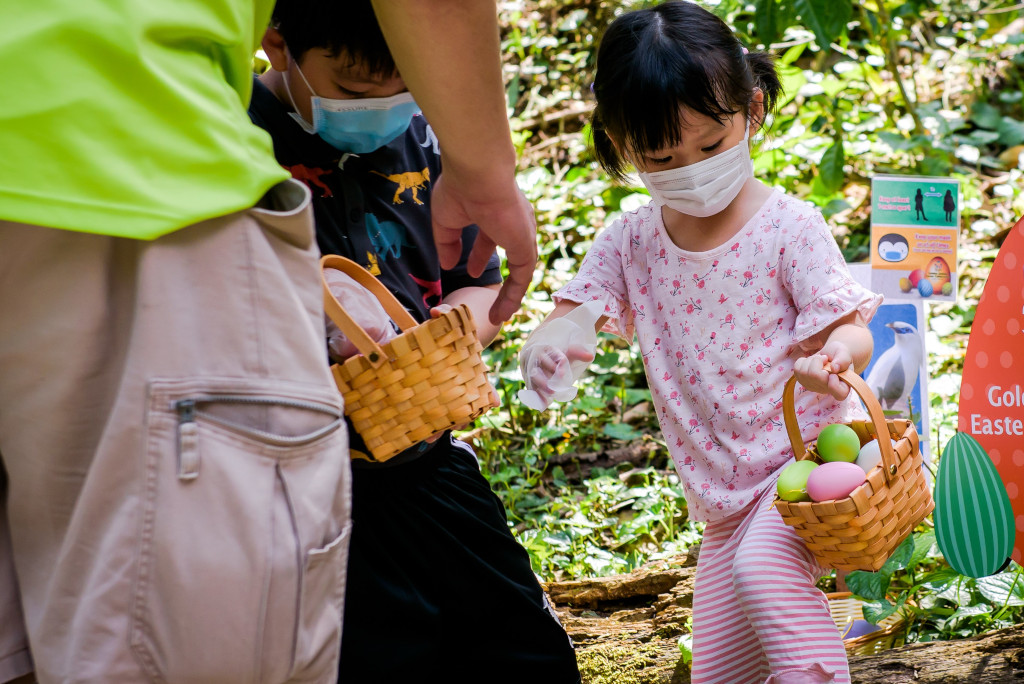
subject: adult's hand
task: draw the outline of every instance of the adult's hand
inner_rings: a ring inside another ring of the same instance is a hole
[[[532,208],[514,183],[516,156],[508,125],[495,0],[372,0],[376,15],[402,77],[439,139],[443,173],[433,186],[431,200],[435,235],[443,267],[457,264],[462,228],[474,222],[481,228],[470,258],[470,273],[480,273],[496,244],[505,249],[510,273],[489,315],[495,325],[511,317],[518,308],[532,278],[537,256],[535,221]]]
[[[465,226],[474,223],[480,228],[467,263],[470,275],[477,276],[483,272],[496,246],[504,248],[509,272],[489,313],[491,322],[497,325],[513,316],[519,308],[533,277],[538,254],[536,236],[537,230],[532,206],[511,178],[499,187],[488,187],[480,183],[466,182],[454,173],[444,171],[434,185],[431,197],[434,235],[442,268],[452,268],[457,264],[462,252],[462,233]]]

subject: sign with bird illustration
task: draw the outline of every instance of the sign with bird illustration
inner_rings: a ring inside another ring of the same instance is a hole
[[[921,439],[921,452],[926,462],[930,462],[928,439],[930,433],[927,396],[927,359],[924,337],[924,310],[922,301],[900,301],[887,297],[868,324],[874,343],[872,358],[862,375],[878,400],[887,419],[905,419],[913,421]],[[867,264],[850,264],[849,269],[854,278],[869,288],[874,275]]]

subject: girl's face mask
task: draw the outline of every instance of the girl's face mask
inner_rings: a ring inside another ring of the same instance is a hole
[[[384,146],[407,130],[413,117],[421,111],[411,94],[407,92],[384,98],[329,99],[318,97],[296,62],[296,67],[311,95],[312,123],[306,122],[299,113],[287,81],[287,71],[284,72],[285,86],[295,110],[289,114],[308,132],[317,135],[340,151],[356,154],[365,154]]]
[[[666,206],[681,213],[696,217],[705,217],[718,214],[731,204],[747,180],[753,177],[753,167],[749,152],[749,120],[743,139],[733,147],[719,154],[696,163],[670,170],[639,174],[640,179],[658,206]]]

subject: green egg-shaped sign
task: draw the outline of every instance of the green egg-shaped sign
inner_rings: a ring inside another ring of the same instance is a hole
[[[1003,567],[1012,552],[1016,533],[1011,505],[1006,489],[994,465],[982,446],[969,434],[959,431],[947,443],[942,454],[936,479],[934,519],[938,546],[953,569],[964,575],[978,578],[996,573]]]

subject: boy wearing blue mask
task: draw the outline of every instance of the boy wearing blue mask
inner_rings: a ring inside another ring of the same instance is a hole
[[[580,679],[571,642],[548,607],[525,552],[510,533],[503,508],[481,474],[472,447],[445,433],[379,464],[370,460],[353,431],[353,521],[339,678],[342,682],[469,681],[575,683]],[[478,231],[474,225],[463,230],[463,257],[453,270],[441,270],[432,232],[429,194],[441,171],[437,140],[401,81],[368,0],[328,3],[306,0],[279,0],[262,44],[273,69],[256,79],[249,116],[272,135],[277,160],[312,190],[317,237],[322,253],[344,255],[365,267],[389,288],[417,321],[427,320],[435,307],[465,303],[472,309],[482,343],[487,344],[498,331],[487,316],[502,281],[496,254],[480,277],[470,277],[466,262]],[[483,596],[500,617],[484,620],[478,604]],[[331,342],[335,358],[340,347]]]

